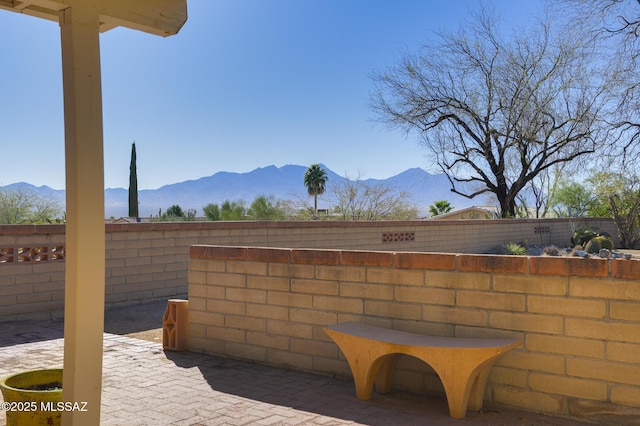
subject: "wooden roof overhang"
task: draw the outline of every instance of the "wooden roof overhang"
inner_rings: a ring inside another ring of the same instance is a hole
[[[99,8],[100,20],[100,32],[104,32],[119,26],[141,31],[151,34],[165,37],[177,34],[187,20],[187,8],[186,1],[164,0],[141,1],[119,0],[98,1],[94,0],[79,0],[87,3],[92,2]],[[73,0],[0,0],[0,8],[57,22],[61,11],[78,2]]]

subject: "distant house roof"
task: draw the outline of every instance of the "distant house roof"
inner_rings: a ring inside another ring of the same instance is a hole
[[[430,220],[445,220],[468,219],[493,219],[497,217],[495,209],[488,207],[483,207],[471,206],[473,207],[468,207],[451,211],[447,213],[427,218]]]
[[[131,217],[121,217],[117,219],[106,219],[105,222],[111,224],[120,224],[133,223],[137,223],[143,221],[139,218]]]

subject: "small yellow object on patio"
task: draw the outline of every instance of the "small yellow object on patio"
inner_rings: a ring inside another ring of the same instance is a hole
[[[164,313],[162,322],[163,328],[163,348],[167,350],[178,351],[183,351],[188,350],[189,318],[188,319],[189,309],[189,301],[180,299],[169,299],[166,309]]]

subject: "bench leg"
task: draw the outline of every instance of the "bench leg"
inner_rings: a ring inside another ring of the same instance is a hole
[[[400,355],[396,353],[387,355],[381,358],[382,363],[377,374],[375,382],[375,388],[377,392],[382,393],[386,393],[390,392],[391,388],[391,377],[399,356]]]
[[[372,397],[374,382],[378,391],[382,393],[389,392],[391,381],[390,379],[398,354],[392,354],[384,355],[372,360],[371,358],[376,355],[368,357],[361,357],[357,355],[351,358],[345,354],[349,362],[355,382],[357,398],[361,400],[368,400]]]
[[[346,346],[340,346],[347,360],[352,373],[356,390],[356,395],[359,400],[370,400],[372,395],[374,383],[377,375],[380,369],[385,362],[385,356],[376,358],[377,355],[370,353],[364,353],[345,345]]]
[[[396,354],[387,354],[384,346],[374,341],[371,342],[366,339],[355,339],[348,335],[328,329],[324,330],[329,336],[338,346],[346,358],[352,373],[356,390],[356,395],[359,400],[367,400],[371,399],[375,382],[377,389],[388,389],[390,386],[390,376],[394,368]],[[363,344],[372,345],[367,351],[361,350]],[[381,378],[377,380],[378,372],[381,372]]]
[[[442,382],[445,392],[449,409],[450,415],[453,418],[464,418],[466,414],[470,392],[475,376],[471,377],[472,372],[459,370],[452,374],[444,374],[436,370]]]
[[[482,408],[485,385],[491,369],[495,363],[498,357],[497,355],[477,364],[477,360],[468,359],[463,361],[462,359],[455,359],[456,355],[452,354],[451,359],[456,361],[450,362],[438,363],[434,362],[431,364],[441,380],[445,391],[449,408],[451,418],[465,418],[467,409],[478,409]]]
[[[468,403],[468,408],[472,410],[478,410],[482,409],[484,397],[484,393],[487,380],[491,369],[493,364],[482,367],[473,382],[470,392]]]

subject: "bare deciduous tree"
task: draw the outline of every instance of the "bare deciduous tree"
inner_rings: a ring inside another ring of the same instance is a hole
[[[615,53],[621,53],[629,60],[635,61],[640,55],[640,0],[554,0],[555,4],[560,13],[570,17],[569,24],[575,27],[576,25],[588,27],[592,36],[597,37],[612,38],[617,46],[622,49]]]
[[[599,45],[600,61],[607,64],[606,72],[615,77],[617,85],[615,92],[617,96],[614,102],[616,108],[608,119],[608,123],[611,129],[606,160],[625,167],[630,163],[633,169],[640,155],[640,92],[640,77],[637,66],[640,55],[640,0],[555,0],[553,4],[557,13],[567,17],[570,28],[581,27],[587,36]]]
[[[603,109],[608,107],[609,95],[607,77],[595,69],[586,40],[576,35],[572,37],[556,36],[547,22],[540,22],[535,31],[522,30],[507,40],[500,37],[497,20],[489,13],[483,11],[456,33],[444,33],[416,54],[406,56],[399,65],[374,75],[377,87],[372,97],[372,106],[382,120],[393,127],[417,133],[426,147],[434,156],[433,162],[449,177],[453,192],[471,198],[488,193],[496,197],[502,217],[515,217],[518,194],[537,176],[550,168],[593,153],[602,142],[599,121]]]
[[[375,185],[362,181],[359,177],[355,179],[346,178],[342,184],[332,184],[332,193],[335,198],[335,211],[342,220],[364,221],[371,220],[407,220],[416,219],[419,210],[409,201],[409,194],[403,191],[397,191],[390,187],[382,184]]]

